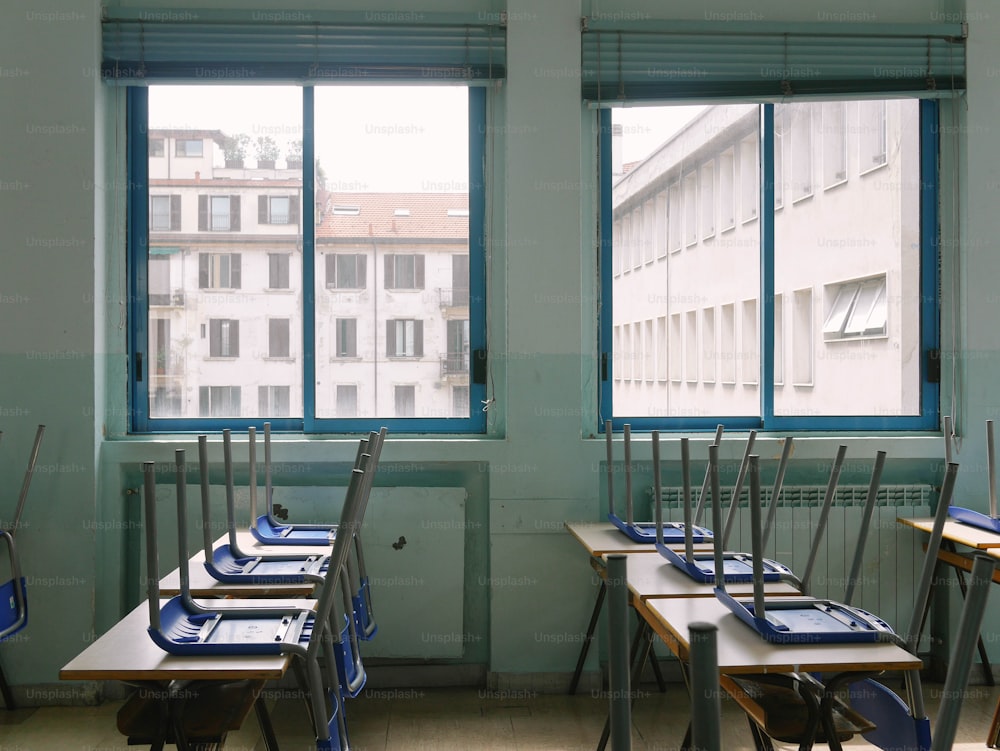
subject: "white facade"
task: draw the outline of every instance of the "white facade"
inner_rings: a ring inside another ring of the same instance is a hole
[[[302,417],[303,409],[302,187],[298,169],[221,167],[219,131],[151,131],[149,140],[163,139],[150,153],[149,355],[150,417]],[[316,213],[316,413],[318,417],[455,417],[469,414],[468,201],[466,194],[329,194],[321,190]],[[363,266],[362,276],[351,279],[330,255],[354,256],[353,269]],[[386,276],[386,256],[394,260],[389,280]]]
[[[777,415],[903,415],[919,413],[919,134],[917,102],[900,100],[884,102],[808,103],[775,107],[774,402]],[[711,106],[639,164],[614,180],[613,351],[615,413],[620,415],[731,416],[760,414],[761,338],[759,113],[756,105]]]

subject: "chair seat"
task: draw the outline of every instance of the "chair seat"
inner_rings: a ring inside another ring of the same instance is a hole
[[[816,705],[811,706],[794,686],[792,678],[785,676],[770,676],[736,677],[723,675],[720,679],[721,684],[766,735],[781,742],[798,743],[805,737],[809,722],[814,716]],[[842,742],[849,740],[855,735],[875,730],[875,725],[839,700],[834,700],[832,714],[838,740]],[[816,730],[815,743],[828,743],[821,723]]]
[[[178,699],[185,734],[190,744],[221,744],[229,731],[239,729],[252,709],[264,686],[264,680],[245,680],[231,683],[212,683],[188,686],[182,690],[182,699]],[[174,743],[172,728],[164,727],[165,692],[140,689],[132,694],[118,712],[117,719],[118,730],[128,738],[130,744],[152,744],[160,738],[167,743]]]

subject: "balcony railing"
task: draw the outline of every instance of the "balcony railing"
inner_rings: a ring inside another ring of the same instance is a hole
[[[458,307],[462,306],[467,307],[469,304],[469,287],[458,287],[456,288],[438,288],[440,307],[444,308],[451,307]]]
[[[441,377],[452,375],[461,375],[469,373],[469,353],[448,353],[440,357],[440,366]]]

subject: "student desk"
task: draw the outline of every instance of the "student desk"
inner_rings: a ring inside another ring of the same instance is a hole
[[[692,623],[709,623],[717,628],[718,667],[720,676],[809,672],[820,672],[834,676],[825,682],[827,686],[836,685],[838,678],[857,673],[859,679],[880,671],[915,671],[917,681],[922,661],[899,646],[879,643],[861,644],[772,644],[763,639],[752,629],[740,620],[723,604],[714,598],[696,598],[646,599],[636,605],[637,612],[683,663],[690,660],[689,628]],[[722,684],[739,702],[738,692],[730,690],[732,684],[723,679]],[[829,748],[840,749],[840,743],[834,738],[828,742]]]
[[[942,545],[938,553],[938,560],[955,569],[963,599],[966,593],[966,584],[962,572],[972,572],[972,560],[968,555],[958,552],[956,545],[984,552],[992,558],[1000,560],[1000,535],[995,532],[949,519],[945,522],[942,534]],[[996,748],[1000,739],[1000,701],[999,699],[985,745]],[[933,527],[933,519],[925,518],[916,519],[900,517],[896,520],[902,524],[926,533],[931,534]],[[994,685],[990,662],[981,638],[977,646],[986,682],[990,686]],[[1000,583],[1000,570],[994,568],[992,579],[994,583]]]
[[[172,681],[209,681],[213,682],[262,681],[283,678],[293,658],[288,655],[191,657],[170,655],[158,647],[148,635],[149,618],[148,603],[143,602],[60,670],[59,679],[66,680],[118,681],[135,686],[164,691]],[[277,749],[264,698],[258,695],[254,705],[267,749]],[[229,604],[243,606],[314,606],[314,601],[243,600],[239,601],[212,601],[212,607],[223,608]],[[180,720],[168,705],[171,722],[176,725]]]
[[[565,522],[564,526],[583,547],[588,553],[590,565],[602,579],[585,637],[581,646],[581,650],[568,693],[575,694],[595,631],[607,591],[604,576],[605,564],[601,556],[616,553],[633,553],[649,556],[653,559],[662,560],[654,544],[634,542],[610,522]],[[663,687],[662,677],[654,660],[654,668],[657,672],[657,678]],[[710,545],[700,544],[694,548],[700,550],[711,549]]]

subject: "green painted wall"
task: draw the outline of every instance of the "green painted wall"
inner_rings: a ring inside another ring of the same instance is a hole
[[[458,485],[470,489],[465,518],[479,523],[467,537],[465,612],[479,639],[470,642],[463,661],[489,666],[497,686],[523,682],[546,686],[544,676],[571,672],[596,586],[584,556],[561,527],[565,519],[599,519],[601,512],[603,441],[592,436],[597,422],[593,142],[593,115],[579,104],[579,17],[584,13],[721,20],[752,11],[765,20],[857,20],[883,23],[970,20],[969,94],[954,110],[954,126],[944,130],[946,218],[943,264],[944,410],[955,413],[962,437],[959,491],[964,504],[985,508],[984,418],[1000,415],[998,313],[1000,260],[992,245],[1000,230],[995,206],[1000,179],[995,123],[1000,121],[1000,15],[989,0],[817,0],[790,5],[782,0],[679,2],[613,2],[481,0],[471,10],[508,10],[508,78],[493,96],[491,120],[496,136],[492,183],[496,192],[490,294],[495,392],[488,437],[439,440],[390,436],[382,459],[403,471],[382,476],[381,483]],[[96,0],[52,0],[41,12],[26,0],[17,0],[0,8],[0,227],[0,430],[0,520],[11,514],[35,425],[49,425],[19,540],[31,587],[32,620],[23,637],[0,647],[0,656],[14,685],[32,688],[36,702],[85,700],[84,689],[58,686],[57,669],[132,604],[126,564],[138,554],[132,546],[137,466],[144,459],[169,462],[177,445],[195,449],[191,437],[130,439],[121,434],[126,421],[124,339],[120,307],[123,287],[122,100],[120,92],[100,84],[93,75],[99,56],[99,5]],[[944,449],[940,436],[801,438],[797,442],[795,471],[807,482],[845,439],[854,458],[888,451],[890,472],[902,481],[935,481]],[[353,457],[353,439],[284,439],[275,447],[275,461],[300,463],[317,470]],[[379,3],[385,9],[470,11],[470,4],[456,0]],[[762,454],[777,453],[775,438],[759,438]],[[267,2],[216,2],[215,6],[271,7]],[[213,443],[213,462],[219,462],[222,448]],[[676,447],[667,445],[664,458],[676,458]]]

